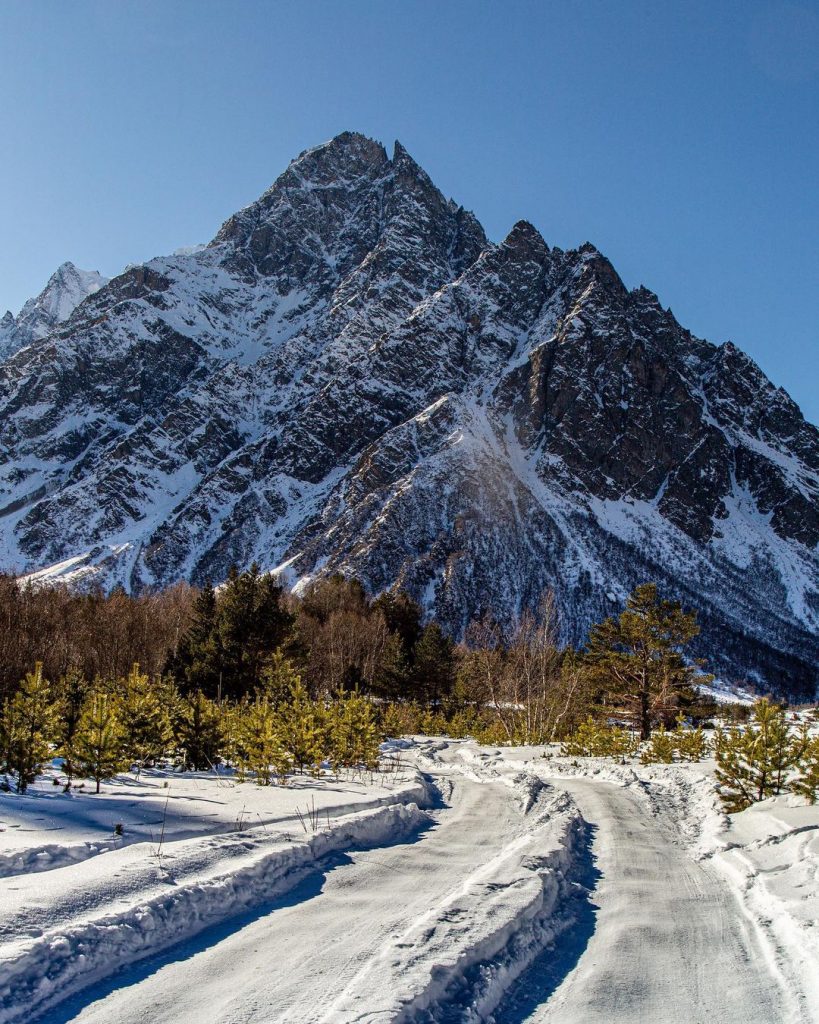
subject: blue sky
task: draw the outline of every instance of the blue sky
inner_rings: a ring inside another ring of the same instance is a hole
[[[517,218],[532,220],[549,243],[569,247],[590,239],[609,257],[629,287],[644,283],[694,332],[718,343],[729,338],[748,351],[776,383],[787,388],[815,424],[819,415],[819,5],[774,0],[562,2],[423,0],[253,2],[4,0],[0,7],[0,224],[0,311],[18,308],[65,258],[112,276],[125,265],[211,238],[223,219],[261,193],[299,151],[350,128],[386,142],[399,138],[443,190],[476,213],[493,239],[501,239]]]

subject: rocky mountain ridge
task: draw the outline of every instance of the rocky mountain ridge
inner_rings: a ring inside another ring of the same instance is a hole
[[[488,607],[509,621],[551,586],[563,608],[565,637],[580,642],[590,621],[612,611],[635,584],[650,578],[698,609],[704,625],[701,649],[726,678],[749,679],[796,693],[815,689],[819,659],[819,433],[739,348],[695,339],[647,289],[627,290],[607,259],[589,244],[567,251],[549,247],[532,225],[520,221],[500,244],[490,244],[475,217],[442,195],[399,143],[391,158],[378,142],[349,132],[298,157],[261,198],[227,220],[209,246],[131,268],[81,303],[68,320],[0,365],[0,565],[50,578],[95,579],[132,588],[225,575],[231,562],[276,567],[294,584],[337,571],[359,575],[373,591],[396,585],[407,588],[456,633]]]

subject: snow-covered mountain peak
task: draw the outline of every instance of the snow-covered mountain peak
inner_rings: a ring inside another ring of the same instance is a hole
[[[78,305],[105,285],[108,280],[96,271],[85,271],[78,268],[70,261],[66,261],[57,268],[39,294],[25,303],[16,318],[8,311],[0,323],[0,362],[31,342],[45,337],[58,325],[68,320]]]
[[[136,589],[181,579],[223,578],[232,562],[274,567],[286,561],[294,579],[336,572],[356,574],[373,590],[403,585],[455,633],[486,607],[508,622],[552,587],[563,609],[566,639],[581,643],[589,622],[611,612],[611,598],[650,578],[701,612],[701,652],[726,677],[760,680],[803,694],[817,684],[819,612],[819,433],[734,345],[715,347],[684,330],[648,289],[627,290],[609,261],[590,243],[573,250],[550,249],[535,227],[520,220],[500,244],[490,245],[476,217],[445,197],[398,143],[391,159],[380,142],[346,132],[298,157],[260,198],[228,219],[207,248],[134,266],[89,297],[54,336],[46,336],[0,367],[0,565],[26,572],[54,564],[72,579],[88,575]]]
[[[53,324],[67,320],[79,303],[105,285],[108,280],[96,271],[86,271],[78,269],[71,261],[65,261],[55,272],[40,295],[26,303],[20,316],[24,316],[28,310],[41,312],[43,327],[49,320]]]

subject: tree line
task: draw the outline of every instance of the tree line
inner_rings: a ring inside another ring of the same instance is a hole
[[[673,728],[680,715],[693,723],[713,715],[714,707],[697,688],[710,679],[684,649],[698,632],[695,614],[662,597],[652,583],[636,588],[621,613],[593,626],[584,650],[560,645],[559,610],[548,593],[536,613],[525,612],[512,629],[504,629],[490,614],[471,624],[460,644],[447,636],[436,620],[425,621],[420,606],[402,591],[370,597],[358,581],[337,576],[312,583],[298,597],[284,591],[275,578],[254,567],[232,571],[221,588],[180,585],[148,595],[77,593],[63,587],[42,587],[0,576],[0,665],[5,696],[0,731],[3,764],[17,782],[29,775],[19,736],[40,737],[39,764],[46,750],[62,749],[70,774],[75,763],[91,778],[107,778],[120,764],[148,764],[167,755],[190,767],[204,768],[225,759],[264,780],[323,763],[372,763],[378,740],[408,732],[471,736],[483,742],[539,744],[581,737],[589,722],[602,729],[614,724],[643,741]],[[93,732],[97,751],[96,762],[84,745]],[[38,727],[25,723],[31,708],[42,717]],[[294,720],[312,741],[294,739]],[[79,748],[65,731],[75,727]],[[339,737],[349,733],[347,754]],[[50,712],[60,728],[49,726]]]
[[[356,692],[340,694],[330,701],[311,701],[300,679],[281,656],[274,658],[259,688],[239,701],[214,702],[197,689],[184,697],[171,679],[152,679],[135,663],[126,677],[115,681],[98,678],[92,682],[72,671],[53,684],[44,677],[41,662],[24,677],[16,693],[6,701],[0,721],[0,756],[3,771],[13,779],[17,792],[24,792],[56,754],[60,757],[66,792],[77,779],[92,779],[99,793],[101,782],[124,770],[140,770],[171,758],[183,769],[208,770],[228,761],[243,779],[251,774],[259,785],[268,785],[275,779],[283,781],[293,771],[317,772],[324,766],[337,772],[342,768],[375,769],[380,747],[374,705]]]

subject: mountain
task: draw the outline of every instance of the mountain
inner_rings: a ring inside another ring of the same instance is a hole
[[[0,363],[19,349],[45,337],[59,324],[67,320],[81,302],[106,284],[108,280],[95,271],[82,271],[69,261],[62,264],[50,278],[42,292],[26,302],[16,318],[9,310],[0,321]]]
[[[650,579],[698,610],[703,628],[699,649],[726,679],[755,681],[794,695],[816,690],[819,659],[819,433],[734,344],[715,346],[686,332],[650,290],[627,290],[608,260],[589,243],[569,252],[549,247],[532,225],[520,221],[500,244],[489,244],[476,217],[442,195],[398,142],[391,159],[379,142],[347,133],[299,156],[262,197],[227,220],[210,245],[130,268],[81,303],[67,320],[0,366],[0,565],[50,578],[94,579],[136,590],[177,580],[222,579],[232,562],[276,567],[294,584],[335,572],[357,574],[374,592],[398,584],[413,593],[456,634],[486,608],[509,621],[551,586],[560,600],[565,638],[580,642],[590,622],[614,611],[634,585]]]

